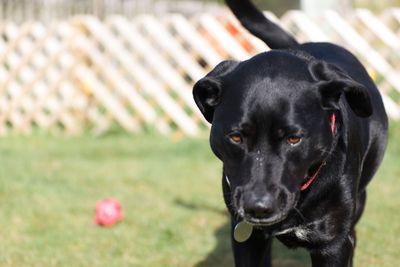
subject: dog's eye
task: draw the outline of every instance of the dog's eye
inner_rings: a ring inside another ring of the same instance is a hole
[[[301,137],[297,136],[290,136],[287,138],[287,142],[291,145],[295,145],[299,143],[300,143],[301,139]]]
[[[243,138],[242,138],[241,134],[237,133],[234,133],[229,135],[229,138],[233,143],[237,144],[241,144],[243,142]]]

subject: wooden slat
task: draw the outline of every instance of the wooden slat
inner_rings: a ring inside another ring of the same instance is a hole
[[[356,10],[355,14],[376,36],[377,37],[384,42],[385,46],[387,46],[398,52],[400,52],[400,37],[398,36],[382,22],[377,17],[373,15],[371,11],[364,9],[358,9],[360,10]]]
[[[84,80],[90,84],[94,94],[104,105],[113,115],[118,122],[127,130],[131,132],[136,132],[139,130],[137,125],[133,122],[135,122],[126,110],[122,108],[120,104],[109,91],[98,79],[91,70],[84,66],[79,66],[75,71],[75,75],[82,80]]]
[[[195,28],[191,23],[188,23],[187,19],[182,16],[183,15],[174,14],[167,18],[167,20],[186,41],[206,60],[209,65],[214,66],[221,62],[223,60],[211,45],[201,35]]]
[[[163,51],[167,53],[186,71],[193,81],[196,81],[205,75],[206,73],[201,67],[181,45],[173,37],[168,31],[165,26],[152,16],[148,15],[144,15],[135,19],[134,21],[138,26],[142,27],[151,38],[152,42],[154,42],[163,49]]]
[[[198,119],[204,118],[197,111],[197,107],[194,102],[191,91],[191,87],[186,83],[180,73],[176,71],[162,55],[152,48],[151,44],[140,35],[136,27],[121,17],[114,17],[110,22],[121,35],[122,38],[125,39],[134,50],[141,55],[154,70],[156,75],[177,94],[187,107],[197,114]]]
[[[166,90],[155,81],[147,71],[138,64],[134,64],[129,58],[129,54],[125,54],[125,50],[117,40],[113,42],[109,40],[112,37],[106,29],[98,21],[91,18],[86,18],[86,25],[101,43],[125,66],[127,70],[131,71],[131,75],[134,76],[138,83],[154,97],[160,105],[186,134],[191,135],[196,135],[198,131],[198,126],[182,111],[164,90]]]
[[[373,49],[350,25],[339,16],[339,14],[332,11],[326,13],[325,17],[330,24],[331,27],[336,30],[337,33],[340,34],[347,44],[349,46],[355,51],[380,73],[396,90],[400,92],[400,78],[398,74],[393,69],[388,62]]]
[[[233,37],[216,19],[216,18],[209,14],[203,14],[199,16],[199,22],[202,26],[221,46],[227,51],[229,55],[236,59],[241,60],[245,60],[250,56],[241,45],[237,43]]]

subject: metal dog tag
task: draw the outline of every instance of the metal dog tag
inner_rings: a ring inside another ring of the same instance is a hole
[[[247,222],[245,221],[241,221],[235,226],[233,236],[236,241],[240,243],[243,242],[244,242],[249,239],[253,231],[253,226]]]

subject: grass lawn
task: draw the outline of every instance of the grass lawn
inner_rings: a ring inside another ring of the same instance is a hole
[[[74,138],[54,137],[38,134],[31,137],[12,137],[0,138],[0,267],[13,266],[17,267],[34,266],[42,267],[57,266],[79,267],[170,266],[221,267],[233,265],[229,237],[228,217],[222,199],[220,184],[220,163],[210,152],[206,138],[197,140],[186,140],[175,142],[159,136],[149,135],[132,136],[119,134],[96,138],[86,136]],[[366,213],[358,227],[358,237],[359,245],[356,252],[356,266],[397,266],[400,261],[400,242],[398,238],[400,231],[400,144],[396,140],[400,135],[400,124],[391,128],[391,142],[383,165],[378,175],[370,186]],[[94,207],[98,199],[113,196],[121,201],[125,212],[125,219],[113,228],[101,228],[93,224]],[[274,252],[274,266],[309,266],[308,255],[302,250],[290,251],[275,241]]]

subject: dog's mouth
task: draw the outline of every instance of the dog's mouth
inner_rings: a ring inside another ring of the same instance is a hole
[[[254,226],[259,227],[271,226],[277,224],[281,222],[287,218],[289,214],[289,212],[284,212],[274,216],[271,218],[265,219],[267,218],[256,218],[244,215],[240,215],[243,219],[245,221]]]

